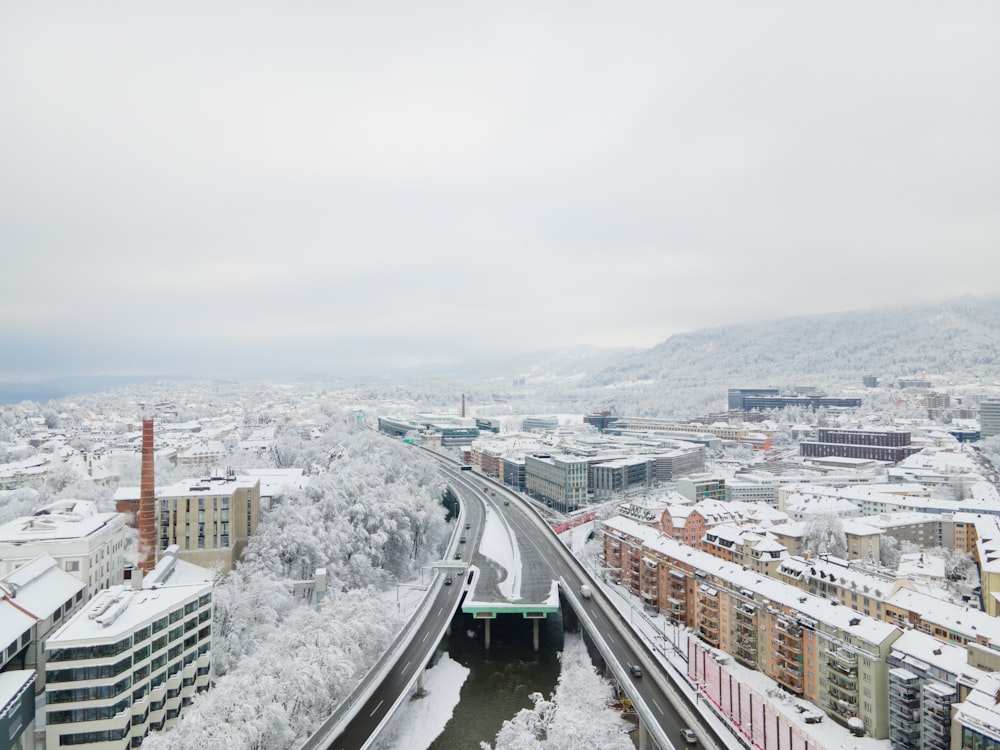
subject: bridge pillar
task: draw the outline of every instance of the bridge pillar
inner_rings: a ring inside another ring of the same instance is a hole
[[[485,619],[485,649],[488,651],[490,648],[490,631],[491,619]]]
[[[539,652],[539,620],[535,619],[533,622],[533,647],[535,652]]]
[[[415,694],[416,697],[423,697],[425,693],[423,685],[423,674],[425,670],[422,669],[418,675],[417,684]]]
[[[643,719],[639,716],[639,750],[649,750],[649,733],[646,725]]]

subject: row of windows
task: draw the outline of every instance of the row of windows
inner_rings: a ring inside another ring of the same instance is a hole
[[[55,649],[47,652],[47,660],[51,662],[85,660],[112,657],[130,650],[133,641],[128,637],[113,644],[102,644],[89,646]]]
[[[126,678],[113,685],[96,686],[90,687],[49,691],[45,695],[47,704],[54,704],[87,701],[112,698],[131,687],[131,678]]]
[[[105,742],[113,742],[122,740],[128,735],[131,729],[131,725],[129,722],[124,729],[114,730],[96,731],[63,735],[59,736],[59,746],[71,746]]]
[[[113,705],[53,711],[46,712],[46,724],[59,724],[103,720],[110,719],[119,713],[129,708],[131,701],[127,698]]]
[[[102,665],[52,670],[47,670],[47,681],[52,683],[91,680],[113,677],[131,668],[132,664],[131,655],[125,659],[111,665]]]

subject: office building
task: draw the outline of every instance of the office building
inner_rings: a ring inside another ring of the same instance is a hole
[[[195,693],[209,689],[212,646],[212,571],[179,561],[176,546],[166,549],[153,570],[145,576],[137,569],[129,586],[116,586],[102,591],[46,641],[47,679],[46,696],[46,746],[52,748],[81,745],[98,750],[120,750],[139,746],[150,731],[162,731],[175,725],[185,708],[192,704]]]
[[[695,474],[676,479],[676,488],[679,493],[693,502],[698,502],[704,500],[726,501],[726,482],[725,478],[704,474]]]
[[[556,430],[559,426],[559,422],[557,417],[553,416],[529,416],[522,419],[522,429],[526,432]]]
[[[896,463],[920,451],[922,447],[911,445],[911,432],[899,430],[853,430],[819,429],[816,441],[802,441],[799,445],[801,456],[822,458],[832,456],[856,459],[864,459]]]
[[[525,456],[525,490],[531,496],[546,503],[563,512],[574,511],[587,502],[588,476],[588,461],[575,456],[542,454]]]
[[[1000,435],[1000,399],[988,399],[980,402],[980,438],[986,438]]]
[[[728,409],[731,411],[741,411],[745,409],[744,402],[744,398],[748,396],[778,396],[780,393],[779,389],[774,387],[767,387],[763,388],[730,388],[728,391]]]

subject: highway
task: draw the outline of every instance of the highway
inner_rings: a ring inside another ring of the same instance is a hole
[[[685,703],[661,665],[617,611],[549,527],[520,496],[479,473],[461,472],[452,460],[431,452],[441,463],[452,489],[460,496],[463,512],[456,537],[466,536],[466,544],[454,543],[442,564],[469,565],[473,560],[484,529],[485,503],[504,516],[516,534],[526,568],[530,565],[532,577],[562,581],[596,632],[605,643],[628,696],[638,706],[645,705],[644,719],[651,726],[651,736],[665,738],[669,744],[661,750],[684,746],[679,730],[688,726],[698,733],[701,748],[725,748],[725,744],[687,708],[682,709],[689,719],[681,719],[673,702]],[[425,667],[459,605],[468,576],[455,572],[453,585],[442,585],[445,574],[440,572],[433,584],[427,614],[415,627],[408,643],[394,660],[382,682],[373,688],[345,727],[331,740],[331,734],[345,711],[339,710],[299,750],[361,750],[374,738]],[[579,598],[579,588],[586,583],[594,590],[591,599]],[[629,665],[640,665],[644,677],[630,677]],[[496,495],[481,490],[486,484]],[[456,550],[461,559],[453,558]]]
[[[522,545],[535,547],[553,579],[565,581],[566,585],[577,597],[580,605],[626,675],[630,665],[640,665],[644,676],[639,678],[628,677],[623,686],[634,703],[639,698],[649,708],[652,720],[659,725],[663,735],[673,744],[679,747],[684,746],[679,730],[692,725],[681,718],[664,692],[674,689],[669,684],[671,679],[643,645],[637,636],[633,638],[628,637],[631,628],[609,604],[604,608],[599,604],[604,595],[586,576],[580,563],[573,558],[554,534],[547,526],[540,526],[537,516],[513,493],[503,490],[511,499],[509,506],[503,506],[509,523],[515,528]],[[714,747],[713,737],[707,731],[694,726],[699,735],[704,737],[700,747]],[[591,599],[580,598],[578,592],[582,584],[589,584],[593,591]]]
[[[312,750],[320,748],[331,750],[362,750],[389,717],[400,699],[409,695],[409,690],[431,657],[459,604],[464,586],[468,578],[468,572],[454,572],[452,585],[443,585],[447,573],[441,571],[432,584],[433,600],[426,611],[428,613],[415,630],[410,641],[395,660],[384,680],[378,685],[339,734],[332,738],[328,735],[335,729],[339,714],[334,714],[320,730],[301,746],[299,750]],[[463,513],[458,522],[462,524],[456,537],[465,534],[467,542],[450,547],[444,565],[467,566],[483,531],[484,513],[482,492],[453,481],[451,486],[461,494]],[[459,552],[461,559],[454,559],[455,550]],[[470,523],[470,530],[464,530],[464,523]]]

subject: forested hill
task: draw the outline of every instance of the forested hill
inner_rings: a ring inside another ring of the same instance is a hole
[[[773,385],[859,383],[863,374],[875,374],[884,380],[902,376],[951,373],[1000,381],[1000,297],[961,299],[924,307],[878,309],[789,318],[765,323],[728,326],[675,335],[655,347],[637,353],[591,377],[588,385],[666,380],[678,385],[749,384]]]

